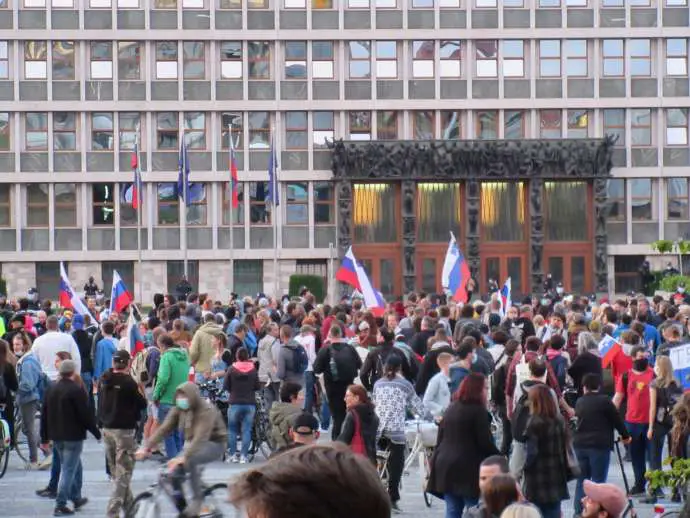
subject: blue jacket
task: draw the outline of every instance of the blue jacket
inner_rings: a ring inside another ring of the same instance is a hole
[[[39,361],[33,354],[27,353],[22,357],[17,365],[17,375],[19,384],[16,396],[16,401],[19,406],[37,400],[42,400],[44,390],[47,384],[46,376],[43,372]]]
[[[449,371],[450,383],[450,387],[451,396],[455,393],[466,376],[467,377],[471,372],[465,368],[461,366],[452,366]]]
[[[103,338],[96,343],[96,351],[94,365],[94,371],[93,375],[95,379],[99,379],[103,373],[112,367],[112,355],[116,352],[117,348],[116,344],[113,338]]]

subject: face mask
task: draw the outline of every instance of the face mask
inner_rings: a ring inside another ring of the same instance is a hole
[[[541,305],[543,306],[547,306],[549,302],[548,299],[541,299]]]
[[[185,398],[179,398],[179,396],[176,400],[176,405],[179,409],[184,411],[188,410],[190,406],[189,404],[189,400]]]
[[[642,372],[646,370],[648,366],[648,359],[644,358],[645,359],[638,359],[634,360],[633,365],[634,369],[639,372]]]
[[[683,294],[685,292],[685,288],[681,287],[680,287],[676,290],[680,293]]]
[[[559,295],[564,293],[564,289],[559,287],[560,288],[556,288],[558,289],[556,290]]]
[[[21,352],[17,352],[16,351],[15,356],[18,358],[22,357],[24,353],[20,351]]]

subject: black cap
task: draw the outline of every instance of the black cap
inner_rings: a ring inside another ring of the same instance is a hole
[[[128,351],[123,349],[120,349],[115,352],[112,357],[114,363],[125,365],[130,361],[131,357]]]
[[[305,412],[300,414],[293,420],[293,424],[292,428],[294,432],[303,435],[310,435],[317,431],[319,427],[319,423],[317,418],[311,414]]]

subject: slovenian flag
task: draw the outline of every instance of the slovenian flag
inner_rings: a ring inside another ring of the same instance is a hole
[[[451,231],[451,237],[444,262],[442,274],[442,287],[448,290],[456,302],[467,302],[468,296],[466,286],[471,274],[467,263],[457,244],[455,237]]]
[[[362,292],[362,290],[357,273],[357,265],[355,257],[351,247],[350,247],[341,262],[340,267],[336,273],[336,279],[341,282],[350,285],[358,291]]]
[[[133,313],[130,309],[130,311],[127,323],[127,335],[129,339],[129,351],[131,356],[133,357],[139,352],[145,350],[145,345],[139,329],[138,323],[134,317]]]
[[[505,316],[505,315],[512,304],[511,293],[512,287],[511,278],[509,277],[505,282],[499,294],[499,300],[501,304],[501,316]]]
[[[60,281],[59,302],[60,306],[67,309],[71,309],[77,313],[83,315],[91,315],[89,311],[72,287],[66,272],[64,265],[64,263],[60,262]]]
[[[110,313],[116,312],[119,313],[133,302],[133,296],[127,289],[122,279],[117,271],[113,269],[113,280],[111,292]]]
[[[374,289],[363,267],[356,264],[357,279],[360,286],[366,308],[368,310],[372,312],[374,316],[379,317],[383,316],[385,309],[385,301],[381,293]]]
[[[235,154],[234,144],[233,139],[231,131],[229,135],[230,147],[230,158],[229,156],[230,164],[230,176],[231,202],[233,209],[238,208],[239,204],[238,185],[239,187],[238,172]]]
[[[140,209],[143,191],[141,176],[139,165],[139,154],[138,143],[135,143],[134,150],[131,159],[131,165],[134,176],[134,181],[132,185],[131,202],[133,210]]]
[[[680,382],[684,391],[690,390],[690,344],[686,344],[674,347],[669,350],[669,355],[674,371],[674,375]]]
[[[602,362],[602,367],[607,368],[618,353],[622,351],[620,344],[612,337],[609,335],[604,335],[598,345],[598,349]]]

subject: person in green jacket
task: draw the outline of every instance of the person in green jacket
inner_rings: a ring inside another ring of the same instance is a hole
[[[178,388],[189,380],[190,362],[187,352],[174,342],[168,333],[158,337],[158,344],[161,350],[161,357],[152,398],[153,404],[159,407],[157,423],[162,423],[175,404],[175,395]],[[184,441],[180,430],[174,430],[164,438],[167,458],[174,459],[182,449]]]

